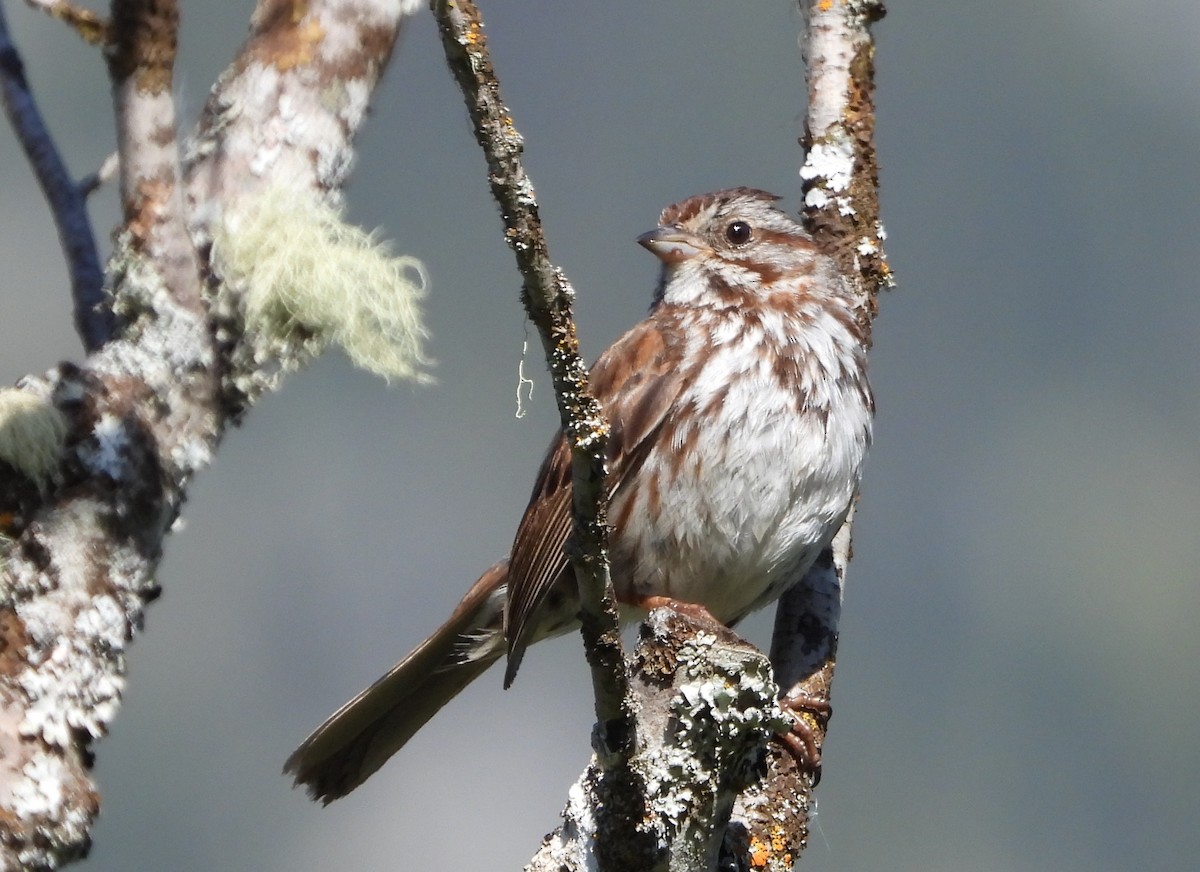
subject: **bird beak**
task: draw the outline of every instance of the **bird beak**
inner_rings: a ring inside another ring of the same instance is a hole
[[[665,263],[669,264],[676,263],[695,257],[710,249],[694,236],[677,227],[666,226],[654,229],[639,236],[637,242]]]

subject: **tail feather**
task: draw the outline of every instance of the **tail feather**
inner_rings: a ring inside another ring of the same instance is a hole
[[[408,656],[327,719],[289,756],[283,771],[294,776],[296,785],[305,784],[311,797],[326,804],[350,792],[376,771],[449,701],[490,666],[505,650],[499,634],[503,596],[497,596],[507,578],[507,563],[500,563],[488,570],[470,590],[448,621]]]

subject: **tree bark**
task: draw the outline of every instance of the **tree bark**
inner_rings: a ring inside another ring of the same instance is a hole
[[[336,203],[353,157],[353,140],[404,19],[418,4],[393,0],[262,0],[254,14],[250,38],[216,86],[195,133],[180,145],[171,88],[177,20],[174,0],[115,0],[104,32],[118,131],[123,219],[105,280],[117,326],[81,364],[59,364],[43,377],[27,377],[17,386],[24,418],[0,420],[0,430],[18,428],[37,416],[66,423],[53,470],[39,478],[24,456],[0,454],[0,869],[49,870],[86,855],[100,798],[90,776],[93,741],[106,733],[122,699],[125,648],[142,626],[143,609],[158,593],[155,577],[165,537],[178,517],[191,477],[210,463],[223,432],[258,396],[313,354],[321,339],[314,330],[269,337],[245,330],[241,304],[247,286],[227,273],[213,242],[273,186]]]

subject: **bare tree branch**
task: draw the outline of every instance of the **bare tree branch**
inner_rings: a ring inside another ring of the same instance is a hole
[[[488,51],[481,13],[472,0],[432,0],[430,4],[439,27],[448,64],[464,96],[477,139],[486,157],[492,191],[504,219],[506,240],[514,253],[522,279],[522,301],[541,338],[557,400],[562,428],[571,451],[574,530],[570,546],[572,566],[579,586],[581,631],[591,672],[597,720],[592,739],[598,765],[586,779],[590,814],[603,839],[588,839],[588,853],[594,852],[600,869],[652,869],[662,857],[652,831],[642,825],[648,816],[644,779],[631,762],[639,741],[620,635],[620,624],[607,561],[607,521],[606,450],[609,428],[598,403],[587,389],[587,369],[579,353],[572,308],[574,291],[562,271],[550,261],[532,183],[522,164],[523,141],[500,94],[499,85]]]
[[[117,175],[120,167],[119,153],[113,152],[106,158],[97,169],[80,180],[79,185],[81,191],[86,198]]]
[[[42,10],[52,17],[62,21],[72,28],[82,39],[93,45],[100,45],[105,41],[108,24],[104,18],[89,10],[66,0],[25,0],[29,6]]]
[[[776,688],[767,656],[728,628],[667,608],[657,608],[645,619],[633,661],[632,689],[639,718],[638,749],[633,762],[642,774],[646,790],[645,829],[656,834],[664,847],[659,856],[646,859],[618,858],[608,869],[679,872],[739,867],[719,862],[727,840],[726,824],[738,793],[759,779],[762,753],[770,737],[790,724],[775,700]],[[607,841],[619,840],[621,833],[596,815],[595,794],[600,768],[594,761],[572,789],[562,828],[546,837],[526,872],[584,872],[595,867],[595,858]]]
[[[112,321],[103,291],[103,274],[86,205],[86,191],[74,181],[56,147],[38,109],[25,75],[23,62],[9,35],[4,9],[0,5],[0,88],[7,117],[29,160],[51,210],[66,260],[71,284],[75,325],[87,351],[97,350],[112,334]]]
[[[124,216],[124,243],[159,266],[166,289],[176,304],[199,315],[202,311],[200,264],[187,227],[182,187],[174,101],[171,90],[179,15],[176,0],[114,0],[105,53],[112,81],[120,168],[120,190]]]
[[[174,0],[115,0],[107,44],[120,146],[123,223],[107,273],[121,332],[79,365],[61,364],[43,378],[25,378],[0,405],[0,431],[16,422],[22,434],[50,433],[54,444],[38,444],[38,462],[18,456],[0,464],[0,827],[0,868],[50,870],[86,854],[99,799],[90,775],[92,741],[106,733],[121,703],[125,648],[141,626],[144,606],[159,593],[155,578],[166,534],[178,516],[190,477],[209,463],[224,429],[257,393],[279,382],[279,372],[298,361],[256,352],[286,346],[241,329],[242,297],[254,282],[225,277],[214,258],[213,242],[281,180],[310,198],[335,199],[352,160],[351,144],[403,20],[417,3],[386,0],[311,0],[301,8],[284,0],[260,1],[249,42],[215,90],[199,129],[188,143],[188,174],[181,175],[171,91],[177,12]],[[361,239],[320,211],[317,232],[358,245]],[[280,96],[291,100],[284,120]],[[53,469],[40,462],[50,450]]]
[[[798,0],[807,27],[802,42],[809,92],[804,145],[806,162],[800,172],[806,194],[802,217],[813,236],[837,258],[857,294],[859,319],[869,340],[879,292],[892,283],[882,246],[884,234],[879,212],[878,175],[874,144],[874,42],[869,26],[886,14],[882,0]],[[776,676],[788,700],[805,702],[804,708],[828,711],[835,665],[843,586],[851,554],[852,510],[830,549],[779,602],[771,653]],[[756,869],[790,870],[806,845],[814,777],[797,769],[778,748],[771,750],[768,777],[742,795],[734,815]],[[803,714],[819,746],[824,740],[825,718]]]
[[[854,277],[863,324],[868,327],[877,310],[877,295],[894,284],[882,245],[885,236],[880,216],[878,193],[878,170],[874,140],[874,41],[869,27],[887,14],[882,0],[848,0],[834,4],[823,0],[799,0],[807,24],[803,46],[809,90],[808,111],[803,142],[806,158],[800,173],[804,183],[805,201],[802,216],[809,230],[839,258],[847,276]]]
[[[598,402],[587,391],[587,369],[580,355],[571,308],[574,292],[565,276],[549,259],[533,187],[521,161],[523,142],[500,95],[499,84],[488,53],[481,15],[472,0],[435,0],[431,5],[440,26],[448,63],[463,92],[477,137],[487,159],[491,186],[506,226],[505,238],[514,253],[523,279],[522,302],[540,334],[558,399],[561,423],[572,450],[575,530],[572,564],[581,590],[583,636],[591,665],[598,721],[602,726],[601,747],[596,750],[615,767],[622,764],[632,750],[634,722],[626,701],[628,689],[616,607],[607,564],[605,457],[608,429]]]

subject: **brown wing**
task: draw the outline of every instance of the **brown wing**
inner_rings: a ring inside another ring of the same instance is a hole
[[[684,379],[679,366],[681,342],[676,325],[662,310],[628,331],[597,360],[590,373],[589,384],[611,425],[608,452],[610,496],[619,490],[644,459],[656,433],[682,389]],[[519,525],[511,553],[505,617],[505,634],[508,641],[508,665],[504,686],[510,685],[527,645],[536,639],[536,612],[555,582],[572,585],[569,595],[573,597],[573,581],[564,548],[572,527],[571,457],[565,439],[557,435],[542,466],[523,519]]]

